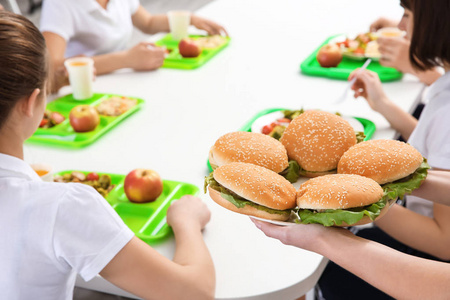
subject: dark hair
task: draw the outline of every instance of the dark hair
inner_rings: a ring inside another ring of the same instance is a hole
[[[26,18],[7,11],[0,11],[0,128],[2,127],[17,102],[24,97],[29,96],[36,88],[43,89],[47,79],[48,73],[47,52],[44,38],[38,29]]]
[[[443,66],[444,63],[450,63],[450,1],[446,0],[401,0],[401,5],[413,12],[413,32],[412,36],[409,56],[413,67],[420,70],[426,70],[438,66]]]

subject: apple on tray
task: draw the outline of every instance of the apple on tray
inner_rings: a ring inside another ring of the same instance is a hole
[[[183,39],[178,43],[179,52],[182,57],[189,58],[193,58],[197,57],[201,54],[202,50],[200,46],[196,44],[194,40],[188,39]]]
[[[333,67],[337,67],[338,65],[342,60],[343,56],[341,50],[338,45],[334,44],[326,44],[320,48],[317,54],[316,58],[319,63],[321,67],[327,67],[325,68]]]
[[[140,203],[151,202],[156,200],[161,194],[163,190],[163,183],[161,178],[157,172],[153,170],[143,169],[135,169],[128,174],[125,179],[124,184],[124,190],[127,197],[131,202]]]
[[[70,112],[69,118],[70,124],[74,130],[74,131],[79,132],[88,132],[93,130],[97,127],[100,122],[100,119],[97,110],[93,107],[89,105],[78,105],[73,108]]]

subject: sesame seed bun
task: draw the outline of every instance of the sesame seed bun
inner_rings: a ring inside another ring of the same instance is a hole
[[[383,189],[373,180],[359,175],[339,174],[327,175],[311,179],[301,185],[297,193],[297,203],[299,208],[304,209],[318,210],[333,209],[346,209],[370,205],[379,201],[383,196]],[[351,226],[366,224],[373,222],[368,216],[364,216],[361,220]],[[378,218],[386,213],[390,205],[388,204],[382,209]],[[350,226],[344,222],[337,226],[345,227]]]
[[[215,170],[213,174],[215,180],[221,185],[247,200],[268,208],[278,210],[285,210],[294,208],[296,205],[296,191],[293,185],[282,176],[268,169],[255,165],[247,163],[231,163],[220,167]],[[238,208],[225,199],[226,204],[221,200],[215,192],[211,193],[211,188],[209,188],[211,198],[220,205],[226,208],[236,212],[274,220],[286,220],[290,214],[270,214],[266,212],[256,212],[254,207],[247,205],[242,208]],[[229,203],[233,206],[228,205]]]
[[[232,162],[241,162],[250,163],[264,167],[278,173],[284,171],[288,166],[288,159],[286,150],[282,144],[277,140],[269,136],[260,133],[242,132],[231,132],[220,137],[211,148],[209,155],[209,161],[213,169]]]
[[[356,144],[356,137],[355,132],[351,125],[344,119],[332,113],[321,111],[307,111],[295,119],[289,124],[280,140],[285,147],[289,158],[297,161],[304,170],[312,172],[328,172],[336,169],[340,158],[350,147]],[[308,176],[312,177],[323,174],[317,174],[312,173]]]
[[[423,158],[419,151],[410,145],[396,140],[370,140],[358,144],[350,148],[342,157],[338,165],[338,173],[343,174],[356,174],[370,178],[381,184],[392,182],[405,177],[413,173],[423,163]]]

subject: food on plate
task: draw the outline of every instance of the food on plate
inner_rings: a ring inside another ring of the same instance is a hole
[[[118,116],[124,113],[133,107],[137,105],[137,100],[122,96],[115,96],[101,102],[96,108],[99,114],[107,116]]]
[[[378,43],[376,42],[377,34],[370,32],[359,34],[353,39],[347,37],[344,41],[335,43],[341,50],[344,55],[348,56],[348,55],[352,56],[361,57],[371,57],[376,58],[381,56],[378,50]]]
[[[286,150],[280,142],[268,136],[259,133],[245,132],[240,131],[225,134],[218,139],[211,148],[209,154],[209,161],[213,169],[232,162],[242,162],[255,164],[266,168],[278,173],[284,171],[288,166],[288,158]]]
[[[211,35],[213,36],[196,37],[191,39],[197,44],[197,45],[203,49],[211,49],[219,47],[225,43],[226,42],[226,38],[222,36],[218,35]]]
[[[316,58],[319,63],[321,67],[329,68],[330,67],[337,67],[338,65],[342,60],[343,56],[341,52],[341,49],[335,44],[326,44],[320,48],[317,54]]]
[[[156,200],[161,194],[163,190],[163,183],[161,178],[157,172],[153,170],[143,169],[135,169],[128,174],[125,179],[124,184],[124,190],[127,197],[131,202],[140,203],[151,202]]]
[[[403,142],[392,140],[372,140],[360,143],[352,147],[344,153],[339,162],[337,172],[343,174],[356,174],[370,178],[374,180],[381,185],[387,195],[392,199],[403,198],[406,193],[411,193],[411,191],[418,188],[426,177],[429,167],[422,155],[412,146]]]
[[[341,117],[328,112],[311,110],[303,113],[291,121],[281,138],[280,141],[286,148],[289,159],[293,160],[298,163],[298,174],[309,177],[314,177],[332,173],[336,173],[336,169],[340,158],[349,148],[357,143],[355,132],[352,126],[345,120]]]
[[[386,37],[396,38],[397,37],[404,37],[406,34],[406,32],[399,29],[400,28],[394,27],[383,27],[385,28],[381,28],[376,32],[377,36]]]
[[[46,110],[39,126],[39,128],[50,128],[55,126],[61,123],[65,120],[65,117],[61,114],[57,112],[53,112]]]
[[[88,132],[94,130],[98,125],[100,121],[99,115],[96,109],[89,105],[78,105],[71,109],[69,116],[70,124],[74,130],[74,131],[79,132]]]
[[[64,175],[55,176],[53,180],[55,182],[64,182],[68,183],[69,182],[82,183],[91,186],[97,190],[103,197],[106,197],[111,190],[116,186],[111,183],[111,178],[108,174],[103,174],[99,176],[99,174],[93,172],[86,174],[82,172],[76,171],[72,171],[74,172],[64,174]]]
[[[202,48],[198,45],[192,39],[186,38],[180,41],[178,45],[180,55],[183,57],[188,58],[193,58],[197,57],[201,54],[202,50]]]
[[[235,162],[216,168],[205,180],[205,192],[207,187],[211,198],[218,204],[232,211],[243,214],[273,220],[286,221],[291,215],[292,210],[296,205],[296,191],[293,185],[280,175],[268,169],[253,164],[245,163]]]
[[[391,204],[383,195],[383,190],[378,183],[371,179],[359,175],[341,174],[335,174],[317,177],[309,180],[301,185],[297,193],[298,214],[300,219],[298,222],[306,224],[313,223],[317,223],[326,226],[339,226],[362,225],[372,222],[386,213]]]

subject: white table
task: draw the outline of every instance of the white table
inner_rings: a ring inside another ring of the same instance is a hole
[[[189,71],[163,69],[153,72],[136,73],[126,70],[97,78],[95,91],[140,97],[146,100],[145,107],[92,145],[82,150],[58,149],[32,145],[26,145],[26,160],[30,162],[49,162],[56,170],[77,169],[126,174],[134,168],[143,167],[157,170],[163,178],[194,183],[200,187],[207,172],[206,161],[209,149],[220,135],[238,129],[260,110],[272,107],[303,108],[319,108],[374,120],[378,130],[373,138],[393,138],[395,133],[381,116],[370,109],[364,100],[349,100],[339,105],[330,104],[345,90],[346,82],[315,77],[307,77],[299,73],[299,64],[327,37],[336,33],[364,31],[374,19],[382,15],[399,19],[402,12],[397,1],[319,0],[312,1],[292,0],[269,1],[217,0],[196,13],[226,25],[232,38],[230,46],[200,69]],[[212,212],[212,219],[204,232],[204,238],[212,254],[217,272],[216,299],[295,299],[310,290],[315,284],[327,262],[322,256],[292,247],[284,246],[280,242],[265,237],[247,217],[230,212],[213,203],[208,196],[201,194]],[[386,93],[407,111],[411,111],[423,86],[415,78],[405,77],[402,81],[384,84]],[[89,283],[77,282],[78,286],[123,295],[128,295],[98,277]],[[174,252],[174,240],[170,239],[154,248],[170,259]]]

